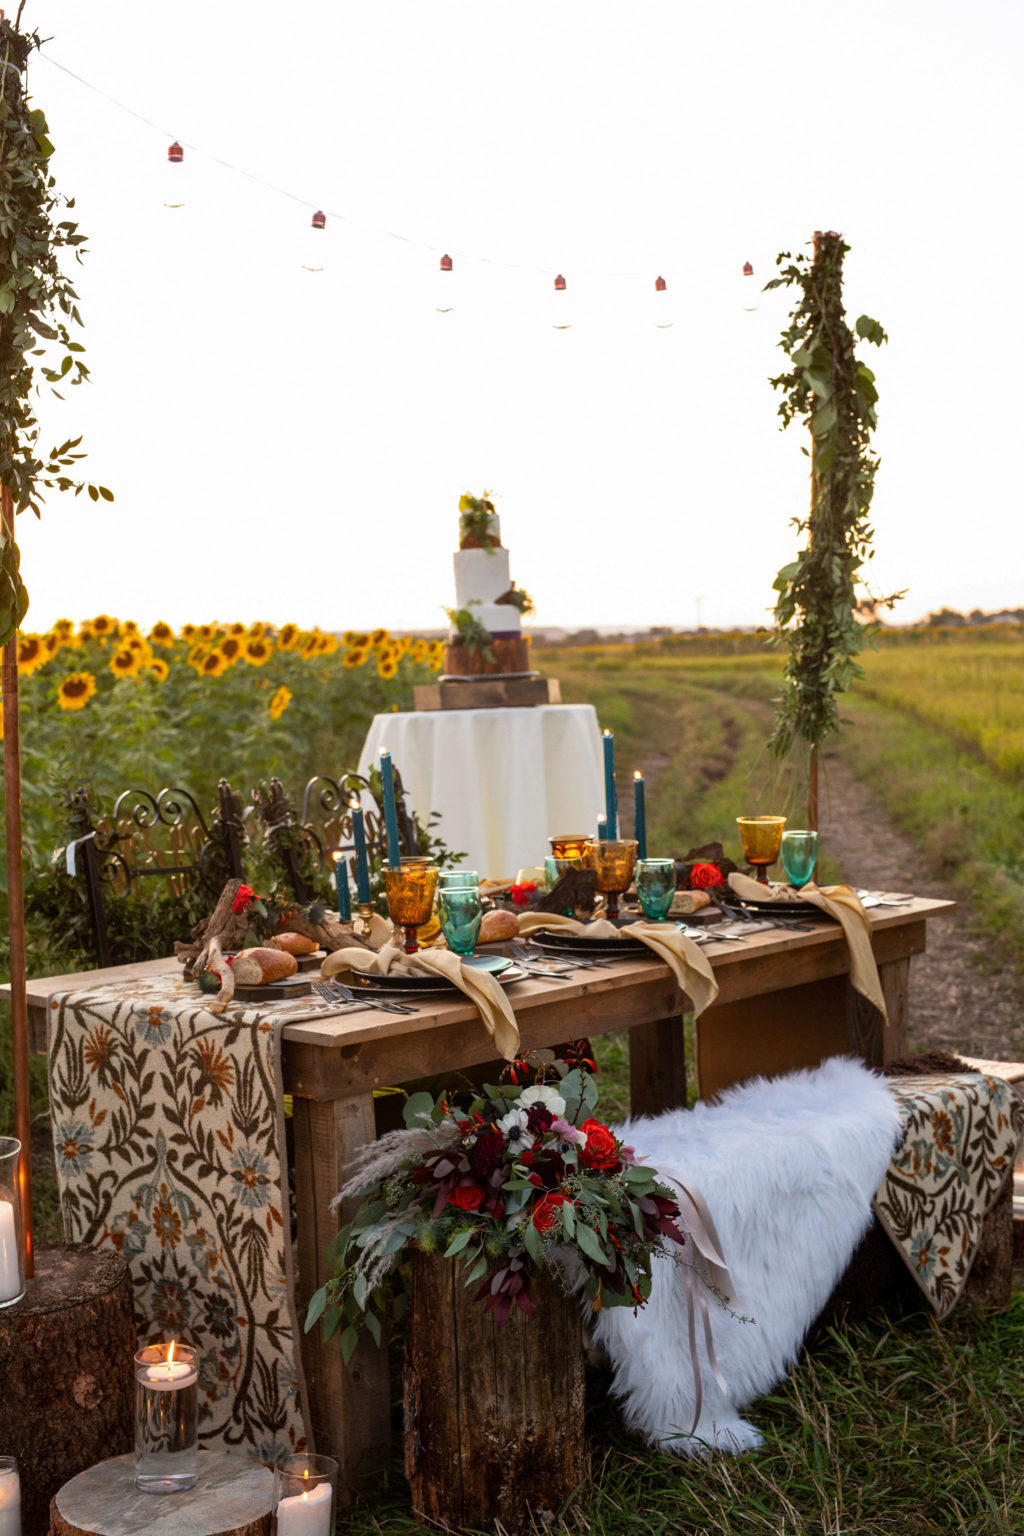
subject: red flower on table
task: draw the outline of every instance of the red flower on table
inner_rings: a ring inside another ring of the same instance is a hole
[[[529,905],[529,897],[536,892],[537,886],[535,882],[525,882],[521,884],[513,884],[510,889],[510,894],[515,905],[520,906]]]
[[[484,1191],[478,1186],[474,1184],[465,1184],[456,1187],[449,1196],[448,1203],[461,1210],[472,1212],[479,1208],[484,1198]]]
[[[595,1169],[610,1170],[616,1168],[620,1161],[619,1151],[614,1137],[608,1128],[594,1119],[587,1119],[579,1128],[587,1137],[586,1146],[579,1151],[579,1160],[583,1165]]]
[[[239,887],[232,904],[232,912],[237,913],[242,913],[246,911],[254,899],[254,892],[251,887],[243,883]]]
[[[567,1202],[567,1197],[563,1194],[556,1192],[549,1192],[542,1197],[533,1208],[531,1219],[534,1227],[537,1231],[543,1233],[548,1231],[558,1223],[560,1208]]]
[[[689,878],[691,889],[701,890],[717,886],[723,883],[724,878],[722,872],[718,866],[712,863],[698,862],[691,866]]]

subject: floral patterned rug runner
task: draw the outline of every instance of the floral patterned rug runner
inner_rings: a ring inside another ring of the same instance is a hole
[[[1024,1130],[1024,1109],[1006,1080],[980,1075],[941,1075],[891,1080],[890,1087],[901,1103],[907,1130],[873,1202],[876,1214],[938,1318],[946,1317],[959,1298],[978,1248],[983,1222],[1004,1186]]]
[[[329,1005],[306,997],[281,1006],[237,1007],[218,1017],[202,1006],[196,989],[173,976],[112,984],[53,996],[49,1016],[49,1071],[52,1121],[65,1235],[69,1241],[112,1245],[124,1254],[133,1276],[140,1342],[183,1338],[200,1349],[200,1437],[206,1449],[240,1450],[264,1462],[302,1448],[308,1439],[301,1398],[300,1334],[295,1311],[280,1066],[280,1035],[283,1024],[331,1012]]]

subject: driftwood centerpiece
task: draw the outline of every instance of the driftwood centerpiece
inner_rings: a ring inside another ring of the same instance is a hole
[[[225,884],[212,913],[194,926],[188,943],[175,941],[175,955],[184,967],[185,980],[201,979],[207,972],[216,977],[221,986],[208,1005],[212,1012],[221,1013],[230,1003],[234,995],[234,977],[227,956],[242,950],[253,935],[270,948],[285,948],[275,944],[274,934],[298,933],[329,953],[344,947],[368,947],[352,933],[350,926],[336,922],[319,903],[305,909],[293,903],[272,905],[263,901],[242,880],[232,879]]]
[[[131,1283],[125,1259],[111,1249],[72,1244],[48,1244],[37,1247],[35,1274],[22,1301],[0,1312],[0,1447],[19,1461],[24,1533],[29,1536],[45,1531],[50,1497],[71,1477],[97,1460],[126,1451],[132,1444],[134,1404],[133,1356],[136,1346]]]

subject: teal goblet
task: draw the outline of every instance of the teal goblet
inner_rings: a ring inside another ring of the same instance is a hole
[[[636,887],[643,914],[650,921],[663,921],[667,917],[676,889],[676,868],[674,858],[650,858],[638,860],[636,870]]]
[[[817,859],[817,832],[805,830],[788,830],[783,833],[781,847],[781,860],[790,885],[798,889],[808,883],[814,872]]]
[[[479,935],[483,912],[479,886],[444,885],[438,892],[438,911],[442,932],[450,950],[458,955],[467,955],[472,953]]]
[[[440,871],[438,878],[438,892],[447,888],[478,888],[480,881],[478,872],[470,869],[451,869]]]

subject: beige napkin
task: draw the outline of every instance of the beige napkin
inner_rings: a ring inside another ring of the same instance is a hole
[[[830,915],[841,923],[849,948],[851,984],[887,1019],[887,1012],[872,948],[870,921],[859,899],[847,884],[823,888],[810,884],[798,889],[776,884],[766,886],[737,871],[728,875],[728,884],[737,896],[744,900],[759,901],[805,901]]]
[[[343,970],[352,969],[373,974],[415,976],[442,975],[464,993],[476,1007],[501,1056],[506,1060],[512,1061],[519,1055],[520,1037],[513,1010],[502,987],[492,975],[475,967],[465,966],[456,954],[444,949],[421,949],[411,956],[394,943],[388,943],[373,956],[363,949],[341,949],[327,956],[321,966],[321,975],[330,977]]]
[[[720,990],[711,966],[694,942],[682,934],[674,925],[638,922],[619,928],[605,918],[585,924],[563,915],[528,912],[520,915],[519,922],[520,935],[528,936],[539,931],[550,931],[596,938],[613,938],[632,937],[643,943],[671,967],[681,988],[693,1004],[695,1015],[699,1016],[714,1000]]]

